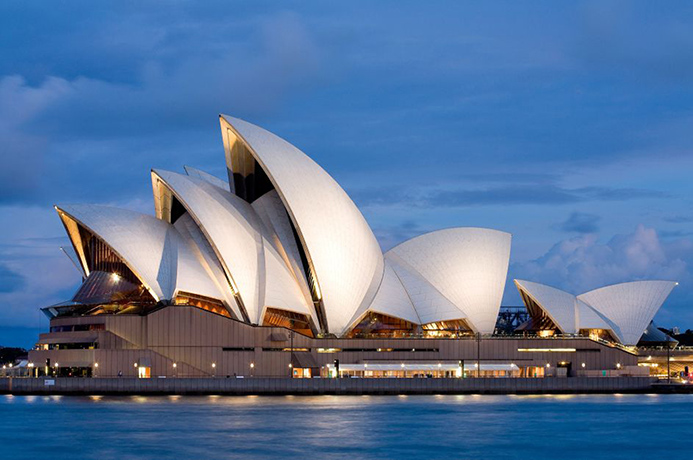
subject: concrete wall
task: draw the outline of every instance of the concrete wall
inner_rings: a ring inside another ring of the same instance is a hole
[[[552,378],[535,379],[493,378],[469,379],[341,379],[225,378],[176,378],[154,379],[118,378],[74,378],[38,379],[28,378],[0,379],[0,394],[60,394],[71,395],[104,394],[141,395],[152,394],[220,394],[238,395],[251,394],[266,395],[289,394],[304,395],[337,394],[349,395],[414,394],[553,394],[651,392],[654,379],[638,377],[602,378],[589,378],[579,377],[570,379]]]
[[[103,323],[107,330],[95,332],[62,332],[41,335],[41,343],[50,343],[53,337],[64,341],[72,336],[78,339],[87,334],[98,335],[99,347],[94,350],[63,350],[31,351],[29,359],[40,367],[48,357],[62,366],[99,362],[98,374],[102,377],[115,376],[120,372],[126,377],[138,375],[135,365],[145,359],[151,362],[151,376],[203,377],[214,376],[290,377],[290,351],[280,351],[290,348],[289,331],[283,328],[253,326],[196,308],[185,306],[171,306],[144,316],[131,315],[64,318],[53,320],[52,325]],[[316,339],[294,334],[293,349],[308,349],[319,366],[331,365],[336,358],[342,363],[415,362],[476,362],[478,343],[473,338],[443,339]],[[483,339],[479,346],[482,363],[514,363],[521,367],[538,366],[553,370],[561,362],[571,362],[574,376],[578,370],[616,370],[619,363],[623,367],[637,365],[637,356],[586,338],[554,339],[526,339],[494,337]],[[572,348],[576,352],[520,352],[527,348],[541,349]],[[338,352],[322,353],[321,349],[342,349]],[[374,351],[392,349],[401,351]]]

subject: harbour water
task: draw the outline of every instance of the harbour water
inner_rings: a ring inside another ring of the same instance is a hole
[[[0,396],[0,459],[145,459],[162,458],[185,459],[225,458],[344,459],[515,459],[654,459],[687,454],[693,432],[690,421],[693,410],[693,395],[485,396],[403,396],[227,397],[217,396],[183,397],[179,396],[137,397]]]

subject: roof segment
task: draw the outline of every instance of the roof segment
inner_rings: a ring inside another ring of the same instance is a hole
[[[576,296],[580,300],[590,305],[618,325],[622,342],[627,345],[636,345],[655,315],[677,283],[672,281],[634,281],[604,287]]]
[[[534,300],[544,311],[558,328],[564,333],[569,334],[577,333],[576,318],[577,299],[574,295],[553,287],[537,283],[521,280],[514,280],[516,286]]]
[[[636,345],[647,327],[673,288],[677,283],[669,281],[639,281],[618,284],[601,288],[576,296],[552,287],[522,280],[514,280],[517,287],[537,303],[564,333],[576,333],[583,329],[600,329],[611,330],[624,345]]]
[[[580,300],[574,295],[556,288],[538,283],[518,279],[514,280],[518,289],[530,297],[546,314],[562,333],[569,334],[579,333],[580,329],[601,329],[612,330],[618,337],[619,331],[618,327],[589,305]]]
[[[198,225],[215,252],[232,284],[232,289],[237,292],[251,322],[260,325],[266,307],[270,306],[309,315],[311,312],[297,284],[276,249],[266,237],[267,230],[257,216],[250,204],[232,194],[213,185],[205,180],[172,172],[156,170],[152,172],[154,181],[158,180],[164,183],[175,195]]]
[[[188,166],[184,166],[184,170],[188,176],[196,177],[204,180],[226,191],[230,190],[229,189],[229,184],[225,181],[204,171]]]
[[[484,333],[492,333],[495,327],[506,279],[510,255],[511,235],[501,231],[479,228],[450,228],[429,233],[411,239],[397,246],[386,253],[386,258],[395,255],[404,261],[455,305],[466,318],[469,325],[476,331]]]
[[[324,304],[329,332],[343,334],[355,312],[372,301],[383,276],[383,256],[378,243],[362,214],[337,182],[315,162],[294,146],[270,132],[241,120],[223,115],[220,120],[224,139],[228,142],[228,130],[243,141],[278,193],[294,225],[316,280],[315,291]]]
[[[67,205],[56,207],[62,219],[70,219],[82,226],[107,244],[139,279],[157,301],[173,299],[179,290],[214,298],[222,299],[220,292],[211,280],[206,276],[204,270],[191,247],[172,225],[151,216],[124,209],[98,205]]]

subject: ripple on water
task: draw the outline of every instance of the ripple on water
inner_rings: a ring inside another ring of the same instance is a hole
[[[362,459],[509,458],[615,459],[658,458],[663,446],[675,447],[689,437],[688,418],[693,409],[693,395],[620,395],[499,396],[360,396],[260,397],[254,396],[68,397],[0,396],[0,443],[4,457],[18,460],[39,458],[64,459],[147,459],[157,457],[179,459],[202,458],[357,458]],[[642,443],[643,436],[656,442]]]

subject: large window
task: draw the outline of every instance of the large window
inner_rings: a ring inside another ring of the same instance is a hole
[[[208,297],[180,291],[175,299],[175,305],[189,305],[227,317],[232,317],[221,301]]]
[[[133,283],[130,276],[131,272],[126,267],[117,272],[92,271],[89,276],[81,286],[73,298],[73,301],[84,305],[107,304],[115,304],[122,305],[132,303],[143,305],[153,305],[156,303],[154,299],[143,285],[138,282]]]
[[[462,319],[451,320],[429,323],[422,326],[424,338],[454,338],[472,334],[472,332],[466,321]]]
[[[262,326],[276,326],[294,330],[297,332],[310,337],[313,337],[313,330],[310,321],[306,315],[273,308],[268,308],[267,307]]]
[[[417,325],[402,319],[377,313],[371,312],[366,315],[351,331],[348,336],[354,338],[387,337],[408,337],[414,335],[417,331]]]

